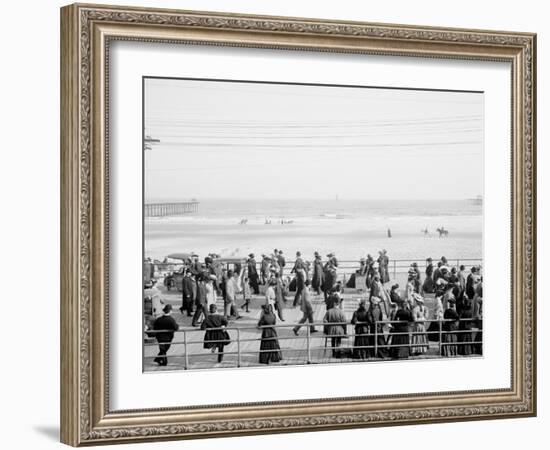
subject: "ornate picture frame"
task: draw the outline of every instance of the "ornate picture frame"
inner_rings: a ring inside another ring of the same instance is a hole
[[[74,446],[172,439],[181,439],[411,424],[534,416],[536,412],[536,39],[534,34],[512,32],[441,28],[218,13],[75,4],[61,8],[61,441]],[[256,48],[487,61],[504,61],[511,64],[512,133],[511,236],[511,293],[511,386],[507,389],[329,399],[295,400],[280,402],[114,411],[109,406],[109,335],[108,331],[109,243],[109,153],[108,148],[109,118],[107,109],[109,45],[116,40],[168,43],[179,43]]]

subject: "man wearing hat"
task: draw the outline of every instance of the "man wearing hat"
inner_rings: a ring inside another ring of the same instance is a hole
[[[258,275],[254,253],[250,253],[247,263],[248,273],[249,284],[253,290],[254,294],[259,295],[259,275]]]
[[[471,300],[474,298],[475,294],[475,287],[476,281],[478,277],[478,269],[475,265],[471,268],[471,272],[468,276],[466,280],[466,284],[465,293],[467,297]]]
[[[366,276],[367,274],[366,282],[367,288],[370,288],[376,272],[374,265],[375,262],[373,257],[369,254],[367,254],[366,261]]]
[[[192,326],[198,326],[198,322],[200,321],[202,316],[207,317],[208,315],[208,305],[206,285],[206,278],[205,274],[201,273],[196,276],[196,292],[195,305],[196,309],[192,321]]]
[[[384,284],[389,282],[390,280],[388,268],[389,263],[389,259],[387,255],[386,249],[382,249],[384,250],[379,251],[379,256],[378,260],[380,277],[381,277],[381,282]]]
[[[191,273],[195,276],[199,274],[202,270],[201,268],[202,264],[200,263],[198,255],[194,253],[191,254],[192,261],[190,265],[190,269]]]
[[[281,250],[279,250],[277,256],[276,254],[278,264],[279,266],[279,271],[280,277],[282,277],[284,273],[284,268],[286,265],[286,261],[284,256],[283,255],[283,251]]]
[[[327,256],[328,260],[325,265],[323,269],[323,284],[322,289],[324,293],[325,302],[327,302],[329,296],[333,289],[337,279],[337,272],[336,268],[337,266],[337,262],[333,253],[329,253]]]
[[[433,268],[432,257],[431,259],[430,257],[426,259],[426,266],[425,273],[426,277],[422,286],[422,291],[425,293],[434,293],[435,291],[435,285],[433,277],[434,267]]]
[[[193,316],[193,312],[196,293],[196,286],[195,281],[192,277],[189,269],[185,269],[184,275],[182,279],[182,306],[179,308],[183,315],[186,310],[188,318],[189,317]]]
[[[376,331],[377,337],[376,341],[377,349],[377,353],[373,356],[381,358],[385,358],[389,356],[388,348],[387,347],[388,343],[384,334],[384,327],[383,322],[385,318],[381,305],[381,299],[375,296],[370,298],[369,303],[369,307],[367,313],[367,322],[372,333]],[[374,336],[370,335],[368,341],[371,346],[375,344]],[[374,354],[374,349],[369,349],[369,354]],[[388,319],[392,320],[387,314]]]
[[[163,309],[164,314],[156,319],[153,325],[154,330],[158,331],[155,336],[159,345],[159,352],[157,356],[154,360],[159,366],[167,366],[167,359],[166,355],[171,346],[171,343],[174,337],[174,332],[178,330],[179,326],[171,315],[172,307],[170,304],[166,304]]]
[[[314,254],[313,270],[312,285],[314,291],[318,296],[321,292],[321,289],[323,285],[324,280],[323,269],[323,265],[321,255],[316,251]]]
[[[268,282],[270,273],[269,268],[271,263],[271,259],[268,255],[262,254],[261,269],[262,284],[266,284]]]
[[[307,267],[304,261],[301,256],[301,252],[299,250],[296,254],[296,258],[294,266],[291,272],[296,274],[296,292],[293,304],[293,307],[297,307],[300,303],[301,298],[303,290],[305,286],[306,276],[306,271]]]

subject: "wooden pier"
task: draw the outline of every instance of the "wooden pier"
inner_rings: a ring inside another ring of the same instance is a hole
[[[158,217],[180,215],[193,213],[198,212],[198,208],[199,202],[194,200],[190,201],[184,202],[160,203],[153,203],[145,204],[144,209],[144,213],[145,217]]]

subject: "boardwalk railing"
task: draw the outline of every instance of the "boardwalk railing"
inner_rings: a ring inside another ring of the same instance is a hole
[[[398,274],[403,274],[407,273],[413,262],[417,264],[422,273],[427,266],[425,259],[396,259],[389,262],[388,271],[394,280]],[[337,273],[347,279],[359,269],[359,261],[341,260],[337,269]],[[448,265],[451,267],[459,267],[464,264],[468,270],[473,266],[482,266],[482,258],[448,258]],[[173,271],[179,271],[183,267],[184,263],[174,263],[154,262],[155,271],[160,274]],[[291,276],[291,271],[294,265],[294,261],[287,261],[282,273],[287,276]],[[261,270],[261,265],[258,261],[256,266],[259,274]],[[225,265],[234,266],[231,263]],[[311,267],[310,274],[313,272]]]
[[[278,340],[280,344],[292,341],[300,343],[291,347],[280,346],[284,359],[288,360],[288,353],[297,353],[298,357],[291,357],[293,364],[309,364],[333,361],[325,357],[327,351],[337,351],[345,354],[341,359],[354,359],[354,350],[365,349],[368,356],[357,358],[372,360],[397,359],[401,357],[393,353],[391,349],[406,348],[414,359],[413,349],[420,347],[428,347],[432,356],[447,357],[458,355],[469,355],[473,356],[482,354],[482,320],[473,318],[453,320],[428,320],[424,323],[427,331],[413,331],[415,322],[391,321],[379,321],[369,327],[369,333],[357,334],[353,331],[356,325],[369,326],[365,323],[351,324],[350,322],[328,323],[319,322],[298,324],[307,331],[302,335],[281,336],[262,339],[265,341]],[[224,330],[230,334],[231,342],[225,346],[230,347],[230,351],[223,351],[224,358],[230,357],[234,367],[242,367],[244,358],[258,357],[260,353],[277,351],[272,349],[250,349],[251,343],[262,342],[261,333],[263,328],[283,330],[297,327],[297,324],[277,324],[258,327],[254,326],[210,328],[209,331]],[[170,360],[175,359],[176,365],[191,370],[203,367],[193,367],[193,360],[216,357],[209,351],[195,352],[190,350],[191,345],[202,346],[206,330],[191,329],[174,332],[178,338],[169,343],[178,350],[166,355]],[[345,335],[330,335],[323,332],[313,333],[310,327],[324,328],[328,326],[346,326]],[[150,338],[159,333],[165,333],[169,330],[146,330],[145,335]],[[445,323],[459,323],[459,328],[451,331],[445,330]],[[343,346],[331,347],[331,338],[341,338]],[[145,339],[144,347],[156,347],[158,343]],[[366,345],[355,345],[356,338],[364,337]],[[150,363],[157,355],[144,356],[146,363]],[[437,326],[435,331],[428,331],[429,324],[435,322]],[[396,325],[407,328],[407,331],[395,332]],[[260,365],[257,361],[245,363],[244,366],[256,366]],[[226,341],[208,340],[211,345]],[[424,336],[424,340],[415,340],[414,336]],[[405,339],[393,339],[405,335]],[[216,364],[213,358],[210,368]],[[247,331],[252,337],[246,337]]]

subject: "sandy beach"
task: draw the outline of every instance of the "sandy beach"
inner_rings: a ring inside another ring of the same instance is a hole
[[[391,259],[423,259],[430,257],[437,259],[444,255],[450,258],[482,259],[482,208],[463,202],[425,202],[422,209],[407,202],[368,205],[340,202],[308,204],[301,208],[299,203],[288,205],[282,216],[282,206],[276,202],[264,204],[262,210],[247,210],[246,205],[226,202],[223,210],[214,203],[203,202],[197,214],[157,218],[146,218],[144,224],[144,256],[160,259],[171,253],[195,251],[201,256],[213,252],[225,256],[271,253],[275,247],[284,251],[287,258],[292,259],[298,249],[307,258],[312,258],[314,252],[318,251],[323,255],[334,251],[342,261],[356,261],[368,254],[377,255],[377,250],[386,249]],[[450,231],[448,237],[439,238],[436,229],[439,225]],[[247,219],[246,225],[238,224],[243,217]],[[428,235],[421,233],[426,227],[429,231]],[[288,223],[281,224],[281,217]],[[391,230],[391,239],[386,233]]]

